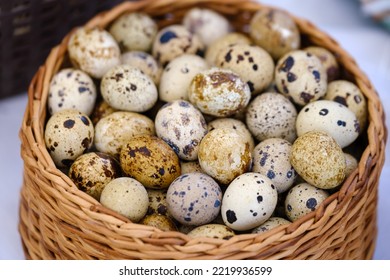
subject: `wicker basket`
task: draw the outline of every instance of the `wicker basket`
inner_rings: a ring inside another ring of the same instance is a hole
[[[46,105],[49,81],[66,60],[69,34],[63,39],[62,43],[52,50],[44,65],[40,67],[32,81],[28,90],[29,98],[20,133],[22,143],[21,152],[24,163],[24,182],[21,192],[19,229],[23,242],[26,258],[31,259],[370,259],[373,255],[377,231],[376,226],[378,181],[384,161],[384,155],[387,133],[384,123],[384,111],[378,96],[370,82],[347,52],[340,47],[334,40],[307,21],[294,17],[304,39],[308,42],[328,48],[336,55],[346,77],[352,79],[359,87],[368,100],[369,126],[359,141],[362,152],[358,168],[348,177],[339,191],[333,194],[315,211],[287,226],[281,226],[263,234],[240,234],[228,240],[205,238],[191,238],[179,232],[163,232],[153,227],[132,223],[125,218],[105,208],[90,196],[80,191],[65,174],[56,168],[45,146],[43,135],[46,118]],[[250,17],[263,6],[255,2],[237,0],[185,1],[161,0],[150,1],[126,2],[109,11],[97,15],[88,22],[87,26],[98,26],[105,27],[122,13],[130,11],[143,11],[154,17],[161,26],[181,21],[184,13],[196,5],[213,9],[227,16],[238,30],[245,30]]]

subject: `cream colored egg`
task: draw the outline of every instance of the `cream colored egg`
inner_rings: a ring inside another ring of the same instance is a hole
[[[311,53],[319,58],[325,69],[327,73],[328,81],[328,83],[335,80],[339,78],[340,72],[339,65],[336,58],[334,54],[327,49],[323,47],[317,46],[310,46],[303,49],[304,50]]]
[[[133,67],[137,68],[150,77],[157,86],[160,82],[162,72],[162,68],[151,54],[145,52],[139,51],[130,51],[128,52],[122,53],[121,58],[121,63],[129,65]]]
[[[352,155],[348,153],[344,153],[345,158],[346,162],[346,177],[347,177],[352,174],[355,169],[358,168],[358,162],[356,158]]]
[[[117,111],[117,110],[111,107],[108,103],[103,100],[102,100],[96,104],[94,108],[90,118],[93,124],[96,125],[100,119],[107,116],[112,113]]]
[[[208,224],[206,225],[198,226],[187,233],[187,235],[193,238],[205,237],[228,240],[234,236],[235,236],[235,232],[233,230],[226,226],[221,224]]]
[[[267,221],[252,230],[251,233],[261,233],[265,232],[270,231],[270,230],[282,225],[286,225],[291,224],[291,222],[283,218],[279,217],[270,217]]]
[[[181,161],[180,166],[181,164],[181,174],[191,173],[194,172],[198,172],[205,173],[202,169],[198,161],[191,161],[187,162],[185,161]]]
[[[138,222],[141,224],[150,226],[155,227],[163,231],[176,231],[178,230],[176,225],[175,224],[168,216],[156,214],[146,215],[141,221]]]

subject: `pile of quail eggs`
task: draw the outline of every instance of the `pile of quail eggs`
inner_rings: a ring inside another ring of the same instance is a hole
[[[78,189],[90,195],[104,206],[117,212],[133,222],[153,226],[165,231],[179,231],[194,237],[202,236],[227,239],[239,233],[260,233],[281,225],[288,224],[313,211],[333,192],[337,191],[344,180],[357,168],[358,158],[345,150],[355,142],[367,124],[367,109],[365,97],[354,83],[343,78],[335,55],[323,47],[303,44],[299,30],[289,14],[281,10],[263,9],[253,15],[246,33],[234,29],[226,17],[209,9],[193,8],[186,13],[180,23],[159,28],[156,21],[146,14],[135,12],[122,15],[105,29],[80,27],[71,36],[68,43],[68,55],[73,67],[65,67],[52,77],[47,104],[49,116],[45,129],[45,143],[55,165],[69,176]]]

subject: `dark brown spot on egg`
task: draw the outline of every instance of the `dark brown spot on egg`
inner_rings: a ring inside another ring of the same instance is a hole
[[[91,125],[90,124],[90,123],[87,117],[83,116],[80,116],[80,120],[87,126]]]
[[[306,103],[308,103],[315,97],[309,93],[305,92],[301,92],[300,96],[302,100]]]
[[[316,70],[313,70],[312,73],[315,79],[315,80],[317,83],[320,82],[321,76],[320,77],[320,72]]]
[[[348,107],[346,100],[346,98],[341,96],[337,96],[333,99],[336,103],[337,102],[341,104],[343,104],[343,105]]]
[[[73,120],[66,120],[63,124],[64,127],[69,129],[73,128],[73,127],[75,123],[75,121]]]
[[[227,210],[226,213],[227,221],[232,224],[236,221],[237,221],[237,218],[235,212],[231,210]]]
[[[91,139],[87,137],[83,139],[81,145],[82,143],[83,148],[88,149],[91,142]]]
[[[289,72],[292,68],[294,64],[294,62],[295,62],[293,57],[289,56],[286,59],[281,65],[278,70],[280,72]]]
[[[225,56],[225,60],[226,62],[230,62],[232,58],[231,54],[233,50],[231,48]]]
[[[137,90],[137,86],[135,84],[131,83],[130,85],[130,89],[133,91],[136,91]]]
[[[287,81],[291,83],[292,82],[296,81],[297,80],[297,76],[293,73],[292,72],[288,72],[287,75]]]
[[[314,211],[316,208],[317,204],[317,200],[315,198],[311,198],[307,200],[306,203],[306,207],[310,209],[312,211]]]
[[[362,99],[359,95],[355,95],[354,97],[354,101],[358,104],[361,103]]]

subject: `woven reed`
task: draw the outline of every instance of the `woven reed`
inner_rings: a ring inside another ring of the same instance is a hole
[[[69,178],[56,168],[46,149],[43,136],[46,117],[46,105],[49,81],[65,61],[69,34],[63,39],[62,43],[52,50],[44,65],[39,68],[28,89],[29,99],[20,132],[21,145],[21,153],[24,163],[24,182],[21,192],[19,229],[23,243],[26,258],[31,259],[369,259],[373,256],[377,231],[376,226],[378,182],[384,159],[384,155],[387,133],[384,123],[384,111],[378,95],[368,79],[348,53],[333,39],[307,21],[293,16],[303,36],[312,43],[328,48],[336,55],[345,72],[359,87],[368,100],[369,124],[358,168],[344,183],[340,190],[329,197],[320,208],[290,225],[282,226],[262,234],[246,234],[238,235],[228,240],[201,238],[192,239],[180,232],[163,232],[153,227],[135,224],[105,208],[88,195],[78,190]],[[196,5],[213,9],[227,16],[239,31],[245,28],[252,14],[265,7],[255,2],[235,0],[187,1],[160,0],[150,1],[126,2],[105,13],[98,14],[87,23],[88,27],[97,26],[105,27],[122,13],[132,11],[143,11],[154,17],[162,26],[180,21],[185,12]]]

